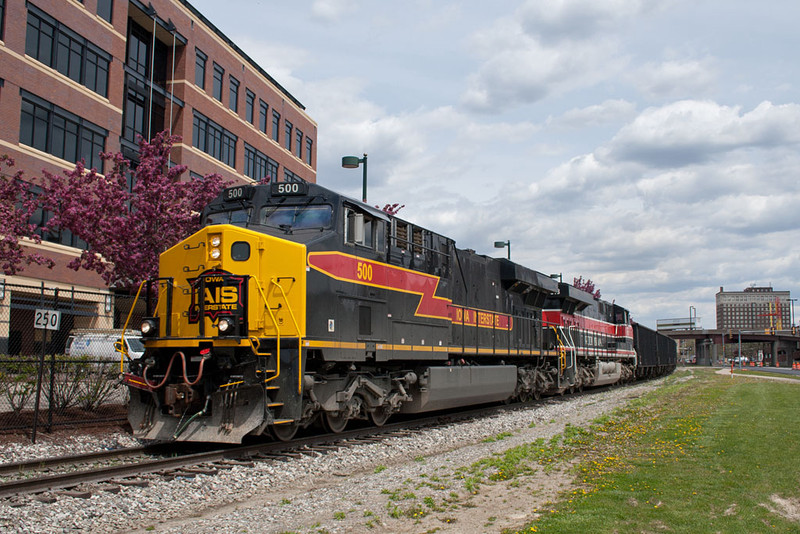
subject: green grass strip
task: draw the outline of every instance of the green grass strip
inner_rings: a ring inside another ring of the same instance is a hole
[[[580,432],[570,431],[581,439],[561,439],[557,445],[540,443],[540,461],[546,457],[558,460],[581,458],[577,470],[579,488],[565,495],[536,521],[511,532],[575,533],[676,532],[709,533],[800,532],[800,386],[791,383],[772,381],[747,381],[696,370],[692,379],[680,381],[681,375],[672,376],[665,386]],[[508,476],[524,472],[524,467],[516,467]]]

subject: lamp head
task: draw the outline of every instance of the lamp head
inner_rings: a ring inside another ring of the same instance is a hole
[[[362,161],[362,160],[356,156],[343,156],[342,159],[342,168],[357,168]]]

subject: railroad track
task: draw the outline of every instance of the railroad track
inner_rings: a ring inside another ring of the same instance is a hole
[[[284,461],[309,455],[318,456],[356,444],[380,441],[387,438],[413,434],[428,429],[476,418],[491,416],[504,411],[524,409],[543,403],[562,402],[578,395],[566,397],[549,397],[543,400],[520,404],[486,406],[469,410],[398,421],[379,427],[364,427],[333,434],[316,435],[297,439],[290,442],[268,442],[185,453],[179,451],[193,445],[185,443],[171,443],[22,462],[0,465],[0,477],[13,479],[0,482],[0,500],[28,494],[42,494],[39,499],[54,502],[59,494],[87,498],[95,491],[119,491],[120,486],[147,486],[146,476],[175,477],[194,477],[198,475],[209,475],[238,466],[254,466],[256,462],[271,461]],[[43,469],[52,470],[57,468],[64,472],[41,474]]]

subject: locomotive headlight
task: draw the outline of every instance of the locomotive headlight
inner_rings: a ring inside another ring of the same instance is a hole
[[[158,332],[158,324],[156,318],[145,318],[140,327],[143,336],[155,336]]]
[[[234,322],[232,318],[223,317],[219,319],[218,326],[219,333],[223,335],[233,332],[234,328]]]
[[[222,235],[217,234],[209,236],[209,257],[213,260],[219,260],[221,256],[221,245],[222,241],[221,236]]]

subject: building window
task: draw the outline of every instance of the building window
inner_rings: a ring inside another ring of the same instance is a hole
[[[146,79],[149,77],[150,70],[149,68],[150,56],[149,52],[151,39],[150,33],[137,24],[130,22],[128,38],[128,51],[126,65],[132,69],[137,74]]]
[[[134,144],[137,140],[137,135],[144,137],[145,120],[147,111],[146,104],[146,97],[130,90],[126,96],[126,104],[124,112],[124,127],[123,138]]]
[[[220,66],[214,62],[213,67],[213,97],[222,103],[222,89],[224,74],[224,69]]]
[[[292,148],[292,133],[293,127],[292,123],[285,119],[285,138],[284,140],[286,149],[291,152]]]
[[[267,132],[267,122],[268,106],[263,100],[259,100],[260,111],[259,120],[259,128],[265,135]]]
[[[195,111],[193,122],[193,146],[199,149],[231,167],[235,167],[235,150],[237,138],[234,134],[223,128],[214,121]]]
[[[206,65],[208,56],[200,50],[196,49],[195,77],[195,84],[202,89],[205,90],[205,85]]]
[[[306,143],[305,160],[308,165],[312,165],[312,153],[313,141],[312,139],[307,137],[306,139]]]
[[[1,41],[4,37],[4,31],[5,11],[5,0],[0,0],[0,39]]]
[[[279,143],[279,137],[280,129],[279,131],[280,118],[280,114],[273,110],[272,117],[272,138],[274,141]]]
[[[258,150],[246,143],[245,144],[245,161],[244,174],[249,177],[257,181],[268,179],[272,181],[277,179],[279,163]]]
[[[108,91],[108,75],[111,56],[92,43],[33,6],[29,5],[26,34],[25,53],[106,98]],[[4,2],[0,7],[0,12],[4,12]]]
[[[289,182],[303,182],[306,180],[304,180],[298,175],[284,168],[284,181]]]
[[[83,159],[87,168],[94,168],[102,172],[102,161],[99,155],[105,148],[105,142],[108,131],[26,91],[21,91],[22,100],[21,109],[20,142],[72,163]]]
[[[238,113],[238,99],[239,81],[235,77],[231,76],[229,78],[229,108],[233,111]]]
[[[159,102],[160,98],[154,97],[152,104],[150,104],[148,92],[130,85],[126,95],[123,122],[123,139],[137,146],[140,137],[150,140],[157,133],[164,129],[165,117],[165,107]],[[148,117],[148,113],[152,113],[152,117]]]
[[[97,0],[97,14],[106,21],[110,23],[112,22],[113,8],[113,0]]]
[[[302,159],[303,139],[303,135],[302,130],[296,129],[296,139],[295,146],[297,153],[298,158]]]
[[[248,89],[246,92],[246,114],[245,112],[247,122],[254,124],[254,117],[255,95],[253,92]]]

